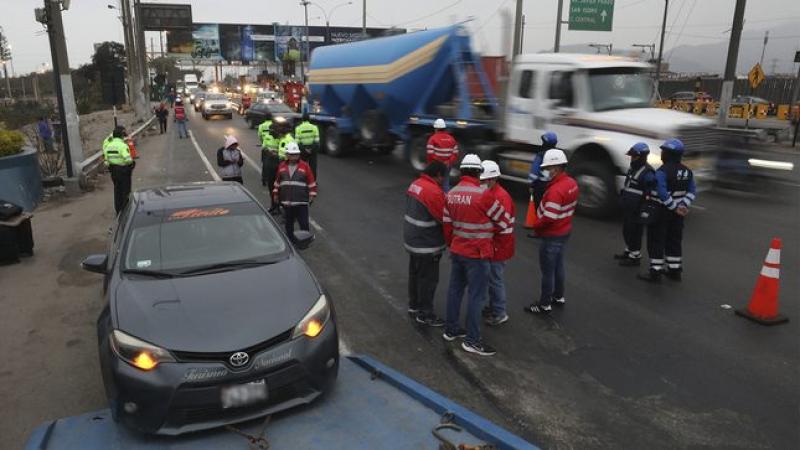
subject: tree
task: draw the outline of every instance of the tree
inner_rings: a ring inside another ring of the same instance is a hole
[[[98,46],[92,58],[92,64],[97,71],[102,73],[107,71],[111,72],[126,67],[127,63],[124,45],[117,42],[107,41]]]

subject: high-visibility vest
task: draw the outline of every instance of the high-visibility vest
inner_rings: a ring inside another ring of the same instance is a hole
[[[259,138],[263,140],[266,133],[269,133],[269,130],[271,126],[272,122],[271,120],[266,120],[260,124],[257,129],[258,134]]]
[[[295,137],[298,143],[302,145],[311,145],[319,143],[319,130],[317,126],[308,121],[304,121],[295,128]]]
[[[268,131],[263,134],[261,144],[263,148],[271,152],[277,151],[278,147],[278,140]]]
[[[295,140],[290,133],[285,134],[278,142],[278,155],[281,160],[286,160],[286,146],[291,142],[295,142]]]
[[[116,165],[119,166],[123,166],[130,165],[133,161],[127,143],[120,138],[112,138],[110,141],[104,142],[104,146],[103,151],[105,163],[110,166]]]

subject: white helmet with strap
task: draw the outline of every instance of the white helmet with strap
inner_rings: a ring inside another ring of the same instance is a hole
[[[495,161],[488,160],[484,160],[481,164],[483,168],[483,171],[480,176],[480,180],[484,180],[496,178],[500,177],[501,174],[499,166]]]
[[[459,168],[463,170],[464,169],[471,169],[482,170],[481,161],[479,157],[475,154],[466,154],[460,164]]]
[[[567,164],[568,162],[566,155],[562,150],[558,149],[550,149],[545,152],[541,165],[541,167],[546,167],[550,166],[563,165]]]

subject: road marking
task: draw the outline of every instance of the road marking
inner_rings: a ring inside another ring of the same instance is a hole
[[[221,177],[218,174],[207,158],[202,151],[196,140],[194,135],[192,131],[188,130],[189,136],[198,154],[205,165],[209,173],[215,181],[222,181]]]
[[[324,230],[322,226],[317,223],[314,219],[310,218],[309,217],[309,222],[313,228],[314,227],[318,232],[324,232]]]

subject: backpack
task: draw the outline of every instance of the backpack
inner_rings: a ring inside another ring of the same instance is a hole
[[[175,119],[178,120],[184,120],[186,117],[184,108],[176,108],[175,111]]]

